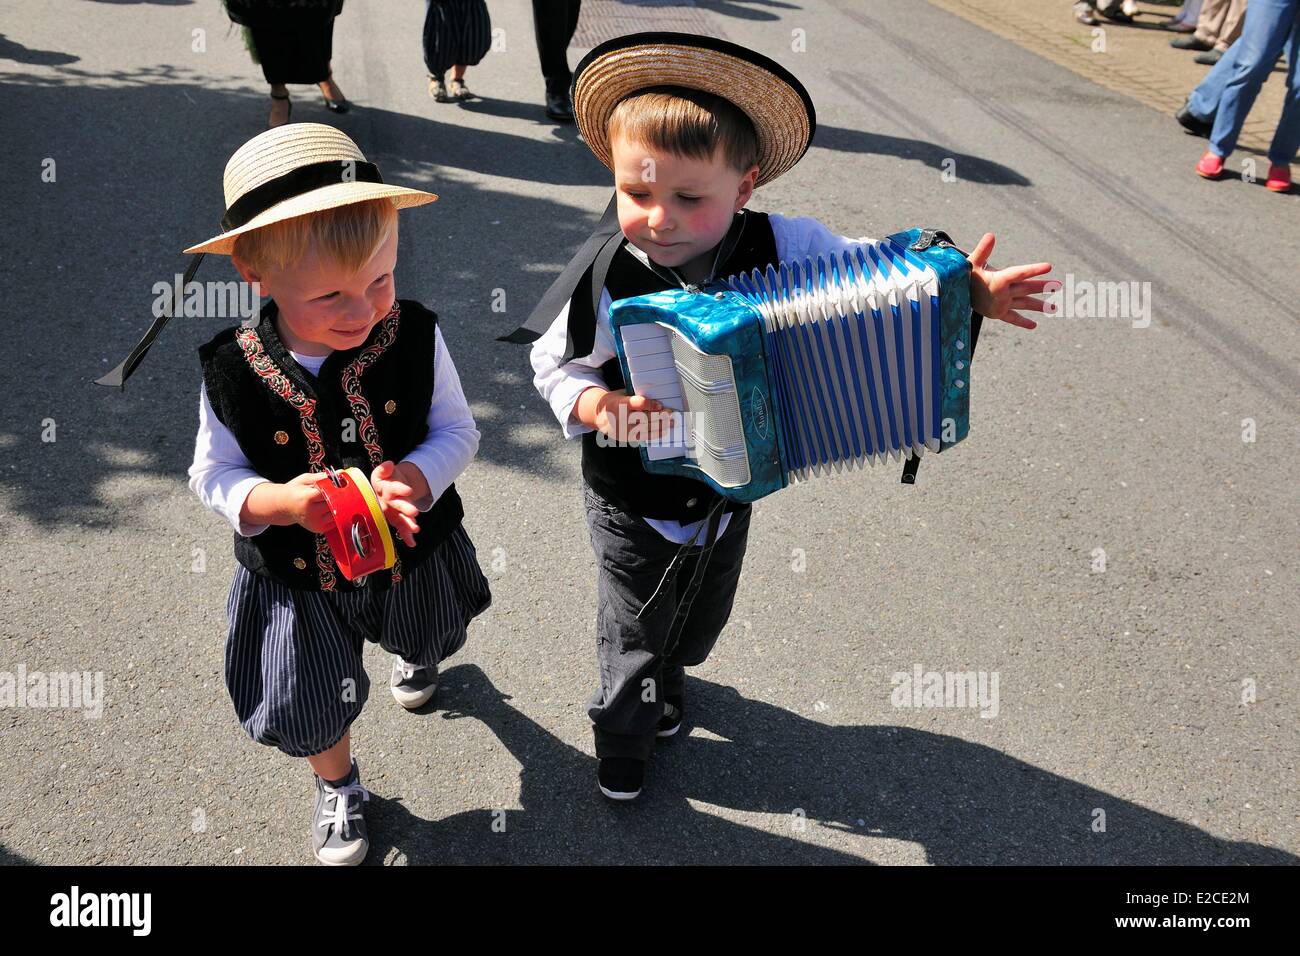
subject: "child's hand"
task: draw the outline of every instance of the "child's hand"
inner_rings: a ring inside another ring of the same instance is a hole
[[[314,533],[324,533],[333,523],[332,512],[316,482],[326,477],[324,473],[305,473],[297,476],[282,486],[282,497],[281,512],[287,523],[298,524]]]
[[[1024,281],[1030,277],[1051,272],[1051,263],[1043,262],[1016,266],[995,270],[989,268],[987,262],[995,242],[995,235],[986,232],[968,258],[971,264],[971,302],[974,310],[985,317],[1003,321],[1021,328],[1034,329],[1037,323],[1014,310],[1020,309],[1043,312],[1050,308],[1050,302],[1031,297],[1044,291],[1045,287],[1054,284],[1053,280]]]
[[[576,408],[579,421],[602,432],[619,443],[644,442],[658,439],[671,428],[672,411],[656,400],[640,395],[628,395],[625,389],[609,391],[592,386],[580,395]]]
[[[415,547],[414,535],[420,530],[416,519],[420,511],[412,502],[426,497],[430,492],[427,481],[416,465],[405,461],[395,465],[390,459],[375,467],[370,477],[371,484],[379,501],[385,521],[395,530],[402,541],[409,547]]]

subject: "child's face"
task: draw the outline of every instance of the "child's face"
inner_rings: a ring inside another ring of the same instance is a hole
[[[697,273],[706,274],[712,262],[692,262],[709,255],[727,233],[736,212],[743,208],[753,193],[758,166],[740,173],[726,162],[719,147],[709,161],[657,151],[619,135],[610,142],[616,183],[618,220],[624,236],[658,264],[671,267],[694,266]]]
[[[233,264],[247,282],[260,281],[262,293],[274,298],[278,311],[282,336],[289,349],[323,355],[329,350],[345,350],[357,347],[365,341],[372,327],[391,311],[395,298],[394,273],[397,255],[398,232],[396,224],[387,240],[379,246],[369,261],[354,275],[346,276],[335,266],[320,259],[313,244],[293,269],[270,275],[257,273],[236,258]]]

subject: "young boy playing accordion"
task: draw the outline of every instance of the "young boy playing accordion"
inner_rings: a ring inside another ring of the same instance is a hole
[[[620,37],[592,49],[575,71],[572,96],[576,118],[588,147],[614,172],[616,194],[596,231],[510,341],[531,342],[536,388],[553,409],[567,439],[581,434],[586,517],[597,562],[599,687],[587,705],[594,728],[600,790],[610,799],[631,800],[641,793],[645,764],[656,738],[676,734],[684,715],[684,668],[704,662],[730,615],[746,547],[751,505],[728,501],[718,510],[719,496],[701,480],[647,474],[633,441],[657,438],[668,416],[660,402],[627,393],[608,315],[611,301],[656,291],[689,288],[789,259],[840,250],[859,241],[836,235],[815,219],[756,213],[745,208],[756,189],[794,167],[809,146],[816,125],[813,105],[803,85],[779,64],[746,48],[708,37],[654,32]],[[971,305],[981,315],[1032,330],[1036,324],[1014,310],[1043,311],[1043,280],[1025,281],[1051,270],[1046,262],[991,271],[986,265],[995,237],[985,234],[971,255]]]

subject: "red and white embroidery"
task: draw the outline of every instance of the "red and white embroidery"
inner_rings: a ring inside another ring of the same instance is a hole
[[[378,332],[373,341],[343,370],[341,378],[344,392],[357,425],[358,433],[365,448],[372,469],[384,461],[385,457],[370,405],[361,388],[361,377],[366,370],[375,363],[396,340],[400,319],[400,309],[396,299],[391,310],[380,323]],[[395,585],[402,580],[401,565],[399,557],[392,568],[392,581]]]
[[[249,365],[271,392],[284,400],[299,413],[301,429],[307,444],[309,471],[320,472],[325,464],[325,452],[315,415],[317,402],[294,386],[267,354],[255,329],[241,328],[236,331],[236,339]],[[316,564],[322,592],[336,590],[335,564],[324,534],[315,534]]]
[[[321,472],[325,463],[325,451],[316,419],[316,401],[294,386],[267,354],[255,329],[243,328],[236,330],[236,338],[250,366],[272,393],[282,398],[299,413],[301,428],[307,443],[309,469]],[[369,403],[361,389],[361,377],[396,340],[400,319],[400,308],[395,300],[391,311],[381,321],[376,338],[342,372],[342,385],[372,468],[386,459]],[[322,591],[336,591],[335,564],[325,535],[316,534],[316,562]],[[402,581],[400,557],[392,568],[392,584]]]

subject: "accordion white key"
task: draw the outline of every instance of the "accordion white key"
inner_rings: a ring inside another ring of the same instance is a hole
[[[678,413],[666,438],[641,445],[643,464],[650,473],[684,475],[703,480],[729,499],[752,502],[793,482],[883,461],[945,450],[965,438],[969,425],[969,365],[973,348],[967,259],[941,233],[913,230],[812,259],[779,263],[698,292],[675,290],[618,300],[609,310],[618,356],[629,392],[655,398]]]

